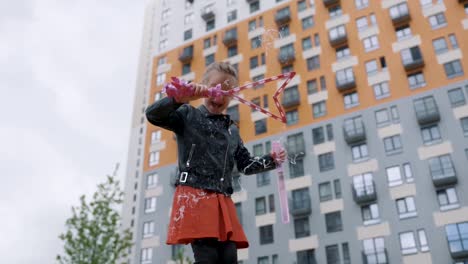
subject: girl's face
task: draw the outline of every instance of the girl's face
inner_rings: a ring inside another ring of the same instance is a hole
[[[234,77],[228,74],[214,70],[209,74],[208,82],[205,84],[209,87],[213,87],[217,85],[217,84],[221,84],[223,90],[229,90],[234,87],[237,82]],[[209,97],[204,99],[204,104],[208,111],[213,114],[221,114],[225,111],[229,104],[231,97],[221,96],[222,97],[213,98]]]

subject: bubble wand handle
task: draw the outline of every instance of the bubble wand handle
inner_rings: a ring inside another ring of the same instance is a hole
[[[276,169],[278,177],[277,180],[279,198],[280,202],[281,218],[283,223],[285,224],[290,222],[289,209],[286,189],[285,186],[284,171],[281,163],[279,161]],[[273,141],[272,144],[272,151],[275,153],[279,153],[283,148],[280,142],[281,141]]]

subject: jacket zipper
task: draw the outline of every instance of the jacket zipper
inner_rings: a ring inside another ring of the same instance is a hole
[[[230,144],[229,142],[229,138],[228,140],[228,144],[226,149],[224,162],[223,171],[223,175],[221,179],[224,181],[225,171],[226,164],[227,160],[227,156]]]
[[[190,166],[190,163],[193,153],[195,149],[196,144],[192,143],[191,149],[189,153],[189,156],[187,160],[186,164],[187,170]]]

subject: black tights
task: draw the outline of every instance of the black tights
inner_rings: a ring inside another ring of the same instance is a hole
[[[198,239],[191,244],[194,255],[195,260],[195,264],[237,264],[237,251],[236,244],[231,241],[219,241],[216,239]]]

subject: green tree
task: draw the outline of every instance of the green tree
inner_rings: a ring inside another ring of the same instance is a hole
[[[190,259],[189,257],[185,256],[185,251],[184,247],[180,246],[177,250],[174,260],[176,263],[177,264],[191,264],[193,263]]]
[[[84,194],[80,198],[80,206],[72,206],[72,217],[66,220],[66,225],[67,231],[58,237],[64,242],[63,255],[57,255],[57,261],[61,264],[115,264],[119,259],[127,256],[128,249],[132,246],[131,239],[131,235],[128,229],[122,232],[119,228],[121,220],[118,210],[119,205],[122,205],[124,193],[120,190],[119,181],[115,180],[118,168],[118,163],[112,176],[107,175],[106,182],[99,184],[98,189],[92,196],[92,200],[88,203]]]

